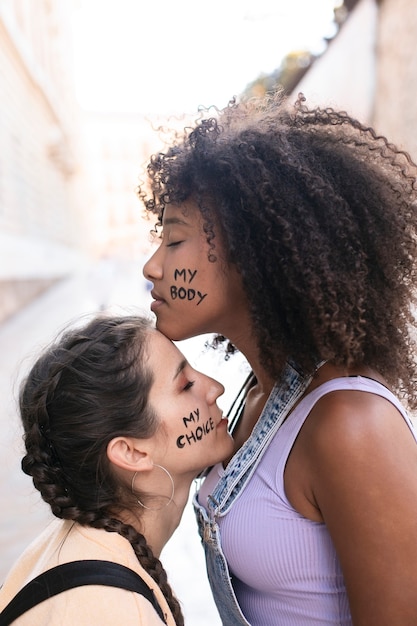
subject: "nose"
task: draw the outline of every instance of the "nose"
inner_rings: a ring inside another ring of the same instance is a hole
[[[152,282],[155,282],[155,279],[162,279],[162,265],[159,261],[159,257],[158,253],[160,249],[159,247],[146,262],[143,267],[143,274],[146,279]]]
[[[218,381],[210,377],[207,377],[208,381],[207,401],[209,405],[211,404],[215,404],[217,400],[225,391],[224,386]]]

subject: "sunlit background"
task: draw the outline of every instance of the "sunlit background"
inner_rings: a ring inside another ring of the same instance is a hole
[[[193,112],[198,104],[225,106],[230,97],[243,92],[250,81],[262,74],[271,74],[289,51],[298,50],[321,54],[325,48],[325,37],[332,38],[336,31],[334,16],[335,0],[297,0],[293,2],[282,0],[214,0],[198,3],[193,0],[164,0],[157,2],[134,2],[127,0],[116,2],[87,0],[79,3],[79,8],[74,14],[76,92],[81,105],[93,110],[144,113]]]
[[[135,307],[149,311],[149,292],[140,270],[151,249],[148,235],[151,224],[143,219],[135,190],[148,155],[162,148],[161,137],[152,129],[163,121],[181,125],[181,115],[191,115],[201,106],[225,106],[231,97],[261,95],[282,85],[291,99],[301,90],[312,104],[344,108],[417,156],[417,1],[413,0],[215,0],[203,2],[188,0],[0,0],[0,388],[3,402],[0,411],[0,493],[2,512],[0,519],[0,585],[15,558],[51,517],[20,469],[21,433],[15,406],[16,388],[29,360],[67,322],[100,309]],[[206,581],[203,560],[190,505],[181,524],[162,556],[173,585],[183,603],[186,623],[198,626],[220,625]],[[204,338],[184,342],[180,346],[195,365],[219,378],[227,385],[223,405],[226,410],[246,369],[242,359],[225,363],[220,356],[204,351]]]

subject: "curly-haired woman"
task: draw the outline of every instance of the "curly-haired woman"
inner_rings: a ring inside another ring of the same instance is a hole
[[[154,283],[152,308],[160,331],[176,341],[203,333],[215,333],[246,356],[253,373],[234,432],[235,452],[228,464],[219,464],[210,469],[195,500],[213,593],[224,625],[289,626],[321,625],[410,626],[417,623],[417,439],[406,410],[417,407],[417,379],[414,306],[417,281],[417,216],[416,167],[408,155],[342,111],[307,107],[301,94],[293,107],[279,93],[263,99],[231,103],[224,109],[202,117],[164,152],[152,157],[148,167],[149,180],[138,193],[163,230],[161,244],[145,266],[144,275]]]
[[[103,561],[121,565],[138,574],[152,591],[158,604],[154,608],[150,600],[132,589],[105,587],[95,583],[66,590],[29,609],[16,621],[22,626],[37,624],[71,626],[114,625],[133,626],[182,625],[184,621],[178,600],[174,596],[159,558],[160,552],[178,525],[188,497],[191,483],[207,464],[219,462],[233,451],[233,443],[216,402],[224,390],[221,384],[193,369],[174,345],[145,319],[136,316],[101,317],[67,332],[37,360],[24,382],[20,398],[26,453],[22,461],[22,469],[32,477],[35,486],[58,519],[51,523],[18,560],[0,591],[0,610],[28,583],[44,572],[65,578],[61,566],[70,562],[93,560],[93,572],[102,573]],[[10,606],[0,615],[0,624],[9,624]],[[32,594],[39,599],[40,581]],[[126,576],[118,571],[116,577]]]

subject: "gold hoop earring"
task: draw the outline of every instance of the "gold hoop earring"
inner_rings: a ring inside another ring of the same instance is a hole
[[[135,497],[138,504],[144,508],[148,510],[155,511],[161,510],[166,507],[172,502],[174,498],[175,490],[174,481],[170,473],[166,468],[162,466],[157,464],[153,464],[153,467],[157,467],[164,471],[170,479],[172,491],[169,500],[162,506],[157,508],[149,507],[141,502],[141,501],[136,495],[134,491],[134,482],[136,478],[138,472],[136,471],[133,476],[131,484],[131,492]],[[159,497],[165,497],[164,495]]]

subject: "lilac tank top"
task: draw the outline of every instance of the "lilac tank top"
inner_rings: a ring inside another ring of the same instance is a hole
[[[328,531],[324,523],[314,522],[301,516],[291,505],[286,497],[284,487],[284,472],[288,456],[303,424],[316,402],[324,395],[334,390],[349,389],[368,392],[384,397],[395,406],[406,421],[417,441],[412,424],[403,407],[394,395],[380,383],[363,377],[345,377],[331,380],[316,388],[303,399],[275,435],[254,474],[227,514],[217,520],[220,528],[222,547],[233,578],[233,585],[240,607],[251,626],[317,626],[330,625],[351,626],[352,622],[342,571]],[[222,465],[218,464],[211,471],[200,488],[198,499],[203,507],[223,471]]]

